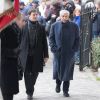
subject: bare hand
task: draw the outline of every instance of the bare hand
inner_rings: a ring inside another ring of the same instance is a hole
[[[49,58],[44,58],[44,62],[47,63],[48,59]]]

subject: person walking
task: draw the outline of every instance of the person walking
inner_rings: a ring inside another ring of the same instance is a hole
[[[46,63],[48,59],[48,48],[46,36],[45,32],[45,28],[40,24],[39,23],[37,20],[38,10],[33,8],[29,10],[29,18],[26,23],[25,28],[24,26],[23,33],[21,47],[22,48],[21,51],[20,57],[22,65],[24,69],[24,73],[25,85],[26,89],[27,97],[29,100],[33,98],[34,88],[34,86],[36,82],[36,80],[38,76],[39,72],[43,72],[43,67],[45,62]]]
[[[80,31],[81,16],[81,7],[77,6],[79,7],[76,7],[74,13],[73,22],[77,24],[79,28]],[[75,64],[78,65],[80,64],[80,50],[78,50],[75,54]]]
[[[0,32],[1,44],[1,90],[3,98],[3,100],[13,100],[13,95],[17,94],[19,91],[18,75],[18,58],[20,51],[19,44],[20,46],[20,41],[21,29],[25,23],[22,15],[20,14],[19,13],[15,21],[15,22],[8,26]]]
[[[52,52],[54,56],[53,65],[53,79],[57,80],[56,81],[56,91],[58,94],[61,90],[60,88],[62,81],[63,83],[63,93],[65,97],[69,97],[69,92],[68,94],[70,84],[70,80],[73,80],[74,64],[74,55],[77,50],[78,50],[79,44],[79,29],[77,25],[69,20],[69,18],[70,14],[68,10],[61,10],[60,13],[60,21],[55,22],[51,27],[50,31],[49,42],[51,49]]]

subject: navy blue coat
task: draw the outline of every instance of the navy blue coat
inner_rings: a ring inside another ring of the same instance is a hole
[[[53,68],[53,78],[56,79],[60,79],[62,81],[68,81],[73,79],[74,63],[74,55],[77,50],[78,50],[79,44],[79,30],[78,26],[74,23],[69,21],[66,23],[68,23],[66,27],[66,31],[65,33],[63,32],[62,34],[62,28],[63,30],[62,23],[61,21],[58,22],[54,23],[51,27],[49,39],[49,43],[51,48],[51,52],[52,51],[54,55]]]

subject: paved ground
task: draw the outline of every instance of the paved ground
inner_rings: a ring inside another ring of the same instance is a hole
[[[47,65],[44,69],[44,73],[41,73],[39,76],[36,84],[35,87],[34,99],[32,100],[100,100],[100,81],[96,81],[95,78],[92,73],[89,69],[87,69],[83,72],[79,72],[78,67],[79,66],[75,66],[74,80],[72,81],[71,82],[70,89],[69,94],[70,92],[71,97],[67,98],[63,97],[62,92],[59,94],[55,93],[55,82],[56,81],[52,80],[52,56],[51,56],[47,64]],[[14,100],[27,100],[26,98],[27,96],[25,92],[25,90],[24,81],[22,81],[24,80],[20,81],[20,93],[14,97]],[[2,100],[1,98],[1,94],[0,96],[0,100]]]

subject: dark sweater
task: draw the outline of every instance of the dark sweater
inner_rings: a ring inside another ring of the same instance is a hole
[[[37,33],[38,35],[37,30],[38,26],[37,25],[37,21],[33,22],[29,20],[28,26],[29,34],[29,55],[33,55],[34,53],[34,48],[36,47],[37,41]]]

